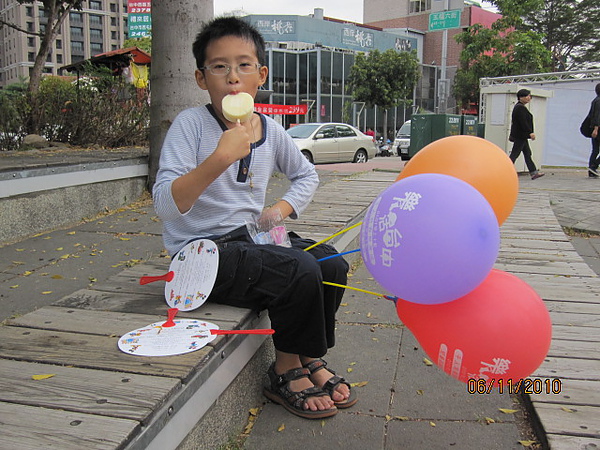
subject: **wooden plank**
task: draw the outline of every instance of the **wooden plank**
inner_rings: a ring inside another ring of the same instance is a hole
[[[168,396],[181,387],[180,380],[176,378],[154,377],[118,372],[112,372],[7,360],[0,360],[0,401],[40,407],[122,418],[146,422],[153,412],[162,406]],[[53,377],[42,380],[33,380],[32,375],[53,374]]]
[[[545,380],[542,384],[542,394],[530,394],[532,402],[537,403],[555,403],[573,405],[583,405],[600,407],[600,381],[596,380],[588,381],[558,378],[558,381],[549,381],[548,387],[551,389],[546,389]],[[536,392],[541,392],[538,388]],[[558,391],[560,386],[560,393]]]
[[[570,407],[564,405],[545,403],[536,403],[535,407],[543,427],[546,433],[584,436],[596,438],[600,438],[600,408],[586,406],[574,405]]]
[[[165,315],[168,307],[164,298],[150,295],[134,295],[125,292],[117,293],[112,293],[86,289],[82,289],[57,301],[52,305],[67,308],[74,308],[131,313],[138,313],[142,311],[150,315]],[[251,310],[247,309],[220,305],[207,302],[198,309],[185,313],[186,317],[212,321],[217,319],[229,322],[245,322],[252,314]]]
[[[595,360],[568,358],[548,356],[532,376],[535,377],[543,377],[552,378],[559,377],[563,380],[570,379],[589,380],[594,381],[598,380],[600,372],[600,360]]]
[[[597,344],[597,348],[600,347],[600,328],[589,327],[582,331],[579,327],[559,325],[553,325],[553,339],[570,340],[586,341]],[[600,350],[597,353],[598,358],[600,358]]]
[[[121,336],[135,329],[146,326],[152,323],[166,320],[166,315],[151,315],[104,311],[84,310],[75,310],[71,308],[44,307],[20,317],[6,321],[9,325],[49,330],[53,330],[107,336]],[[223,329],[231,329],[237,325],[238,321],[222,321],[215,318],[210,321]],[[179,313],[176,318],[193,318],[187,313]]]
[[[575,436],[560,435],[549,433],[547,436],[548,442],[552,450],[591,450],[600,448],[600,439],[591,438],[587,437]]]
[[[598,360],[600,363],[600,354],[598,351],[599,342],[588,342],[581,340],[563,340],[557,337],[554,331],[555,325],[553,328],[553,337],[549,351],[547,356],[594,360]],[[580,330],[575,330],[573,333],[575,337],[579,337],[578,333],[584,335]]]
[[[139,428],[139,423],[131,420],[115,418],[42,408],[5,403],[0,403],[0,448],[14,450],[33,450],[54,448],[64,450],[79,450],[84,449],[105,450],[113,450],[123,446]]]
[[[590,312],[585,313],[586,309],[582,309],[576,312],[557,312],[548,307],[553,325],[564,325],[578,327],[600,327],[600,308],[596,307],[594,313]],[[580,308],[582,304],[577,304]],[[581,330],[579,330],[580,334]]]
[[[573,301],[572,302],[568,302],[549,300],[545,300],[546,305],[551,314],[564,314],[568,317],[572,313],[575,315],[590,316],[590,320],[595,320],[595,318],[600,312],[600,298],[597,303],[581,303]]]
[[[5,358],[33,362],[40,362],[48,364],[68,365],[76,367],[106,370],[113,370],[117,367],[119,371],[141,374],[179,378],[186,381],[198,365],[213,352],[212,347],[207,346],[193,352],[181,355],[158,357],[145,357],[128,355],[118,350],[117,345],[117,337],[108,337],[62,332],[3,326],[0,330],[0,358]]]

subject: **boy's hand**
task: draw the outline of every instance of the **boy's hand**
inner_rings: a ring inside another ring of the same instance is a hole
[[[250,152],[250,147],[251,143],[250,136],[245,127],[238,122],[234,127],[224,132],[220,139],[217,147],[215,151],[218,154],[228,162],[229,165],[247,156]]]

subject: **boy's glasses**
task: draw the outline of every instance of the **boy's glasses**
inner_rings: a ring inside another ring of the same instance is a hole
[[[212,74],[218,76],[224,76],[229,74],[232,68],[232,66],[228,64],[220,63],[217,63],[206,66],[199,68],[202,70],[208,70]],[[238,74],[252,74],[257,73],[262,64],[256,63],[258,62],[250,63],[245,62],[234,66]]]

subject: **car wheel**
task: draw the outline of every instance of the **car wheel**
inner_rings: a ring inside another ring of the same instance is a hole
[[[353,162],[356,163],[366,163],[368,160],[368,156],[365,150],[363,149],[359,149],[355,154]]]
[[[312,164],[314,164],[314,162],[313,158],[311,154],[308,150],[302,150],[301,152],[306,159]]]

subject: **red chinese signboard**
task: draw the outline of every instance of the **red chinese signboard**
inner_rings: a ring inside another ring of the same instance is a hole
[[[292,105],[285,105],[267,104],[263,104],[255,103],[254,111],[261,113],[266,114],[297,115],[302,115],[306,114],[308,110],[308,104]]]

